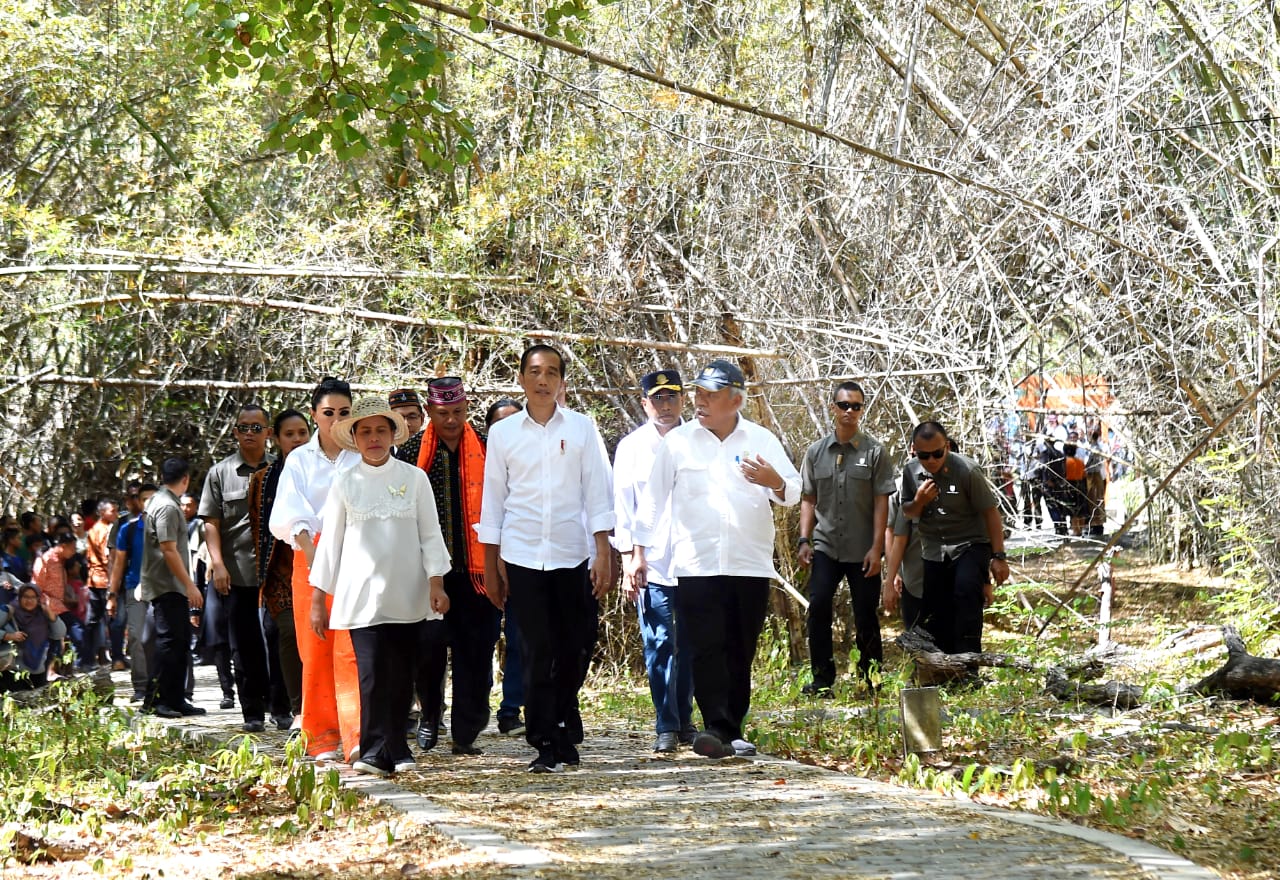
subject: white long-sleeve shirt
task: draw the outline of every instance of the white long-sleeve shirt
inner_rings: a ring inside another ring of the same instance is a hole
[[[738,425],[724,441],[694,420],[670,431],[657,451],[632,535],[633,544],[647,548],[656,538],[662,510],[670,500],[672,573],[676,578],[708,576],[778,577],[773,561],[775,531],[771,503],[792,507],[800,500],[801,477],[776,436],[763,427],[739,416]],[[785,481],[782,501],[767,487],[751,484],[741,473],[740,462],[760,454]]]
[[[429,578],[448,574],[451,561],[441,533],[433,491],[423,470],[393,458],[376,467],[361,461],[335,478],[322,513],[324,524],[310,576],[311,585],[335,596],[328,626],[333,629],[355,629],[386,623],[410,623],[442,617],[431,608]]]
[[[268,525],[274,537],[300,550],[295,538],[304,530],[315,536],[323,533],[323,510],[327,496],[335,476],[351,468],[361,461],[360,455],[343,449],[332,463],[320,449],[318,432],[312,436],[308,443],[289,454],[280,475],[277,492]]]
[[[612,545],[621,553],[629,553],[634,545],[633,536],[634,525],[655,458],[663,439],[654,423],[650,420],[620,440],[616,449],[613,469],[615,524]],[[671,551],[669,538],[671,523],[669,502],[663,509],[650,538],[653,543],[646,547],[647,579],[650,583],[667,586],[675,585],[675,577],[671,572]]]
[[[576,567],[589,557],[591,535],[614,528],[611,472],[603,442],[592,419],[559,406],[544,427],[522,411],[494,424],[488,436],[482,506],[477,532],[480,543],[499,546],[502,560],[537,571]]]

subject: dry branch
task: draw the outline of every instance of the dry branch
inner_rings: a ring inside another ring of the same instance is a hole
[[[1062,669],[1052,666],[1047,669],[1045,675],[1045,690],[1058,699],[1065,702],[1080,702],[1113,707],[1126,710],[1136,708],[1142,704],[1142,687],[1113,680],[1100,684],[1090,684],[1069,679]]]
[[[898,635],[895,643],[914,660],[916,677],[921,685],[941,684],[975,676],[980,666],[1012,668],[1030,672],[1035,670],[1035,666],[1027,661],[1010,655],[988,652],[967,652],[951,654],[940,651],[929,633],[917,627]]]
[[[201,305],[221,305],[260,310],[282,310],[431,330],[455,330],[514,339],[551,339],[577,343],[684,353],[776,359],[786,356],[775,351],[736,346],[673,343],[639,338],[623,338],[541,329],[522,329],[447,319],[419,317],[367,310],[275,299],[199,293],[173,294],[157,292],[115,294],[72,301],[41,310],[48,313],[74,309],[85,310],[100,306],[133,303],[149,307],[154,304]]]

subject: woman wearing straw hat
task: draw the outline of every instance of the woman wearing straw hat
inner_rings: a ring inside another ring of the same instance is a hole
[[[450,607],[443,580],[450,569],[450,561],[439,524],[432,488],[423,470],[393,458],[391,449],[409,438],[404,418],[381,397],[364,397],[354,403],[349,416],[335,423],[332,436],[343,449],[360,453],[360,463],[336,476],[323,510],[324,527],[309,578],[315,590],[311,604],[311,630],[322,640],[330,629],[348,631],[355,651],[360,687],[360,757],[352,765],[357,771],[382,776],[416,766],[403,733],[413,698],[413,664],[404,661],[417,649],[426,620],[439,620]]]

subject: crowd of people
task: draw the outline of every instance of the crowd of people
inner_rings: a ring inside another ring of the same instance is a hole
[[[175,719],[207,711],[191,702],[193,662],[215,664],[226,709],[239,703],[245,732],[262,731],[268,722],[301,735],[316,761],[347,761],[360,772],[385,776],[415,765],[410,742],[430,751],[445,733],[446,676],[451,676],[448,734],[455,756],[480,755],[479,735],[490,723],[495,651],[501,634],[507,639],[498,732],[523,736],[534,753],[529,772],[552,772],[578,764],[585,734],[578,700],[596,644],[600,600],[615,582],[614,550],[621,556],[622,590],[636,604],[654,713],[655,752],[671,753],[685,745],[708,759],[755,754],[744,728],[751,701],[751,668],[775,578],[775,506],[800,505],[797,558],[810,572],[808,624],[811,676],[804,693],[829,698],[838,677],[831,640],[834,597],[842,579],[850,584],[859,677],[874,688],[882,658],[879,605],[927,631],[944,651],[980,651],[984,607],[1009,573],[1004,550],[1003,495],[936,421],[914,427],[905,467],[860,426],[869,401],[858,383],[839,383],[828,400],[833,430],[807,448],[797,468],[774,433],[744,417],[746,378],[735,363],[714,359],[687,384],[674,368],[646,373],[636,390],[647,421],[618,442],[612,463],[594,420],[565,406],[566,361],[555,347],[535,344],[523,353],[517,373],[525,400],[498,399],[475,426],[464,379],[442,376],[417,389],[354,399],[348,383],[326,376],[311,393],[308,412],[241,405],[230,427],[237,449],[210,468],[195,494],[187,460],[166,458],[154,483],[129,483],[123,517],[109,498],[72,518],[45,521],[30,511],[3,525],[3,687],[35,687],[75,666],[128,668],[141,709]],[[1052,424],[1039,441],[1038,466],[1091,494],[1088,449]],[[1095,529],[1095,514],[1083,506],[1062,512],[1064,522]]]

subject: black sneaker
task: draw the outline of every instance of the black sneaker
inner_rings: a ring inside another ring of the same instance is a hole
[[[693,751],[702,756],[715,759],[734,757],[736,752],[731,744],[725,743],[712,733],[704,731],[697,736],[692,745]]]
[[[577,767],[581,764],[580,756],[577,749],[573,744],[567,743],[562,743],[556,747],[555,754],[558,761],[562,766],[569,767]]]
[[[227,696],[224,695],[220,701],[219,706],[220,709],[225,710],[231,709],[235,707],[235,702],[233,697]]]
[[[259,720],[251,720],[243,723],[241,728],[243,732],[250,733],[259,733],[265,731],[265,725],[263,721]]]
[[[452,754],[458,756],[477,756],[483,754],[483,750],[473,743],[467,744],[463,744],[453,743],[451,750]]]
[[[563,769],[556,759],[554,752],[549,749],[541,749],[534,760],[530,762],[527,768],[527,772],[534,773],[552,773],[559,772]]]
[[[183,716],[198,716],[207,714],[207,710],[201,707],[198,707],[188,702],[178,707]]]
[[[814,682],[805,685],[800,691],[803,695],[825,699],[830,699],[834,697],[833,691],[830,685],[821,684]]]
[[[500,717],[497,722],[498,732],[504,735],[518,736],[524,734],[526,730],[525,724],[519,715],[512,717]]]

